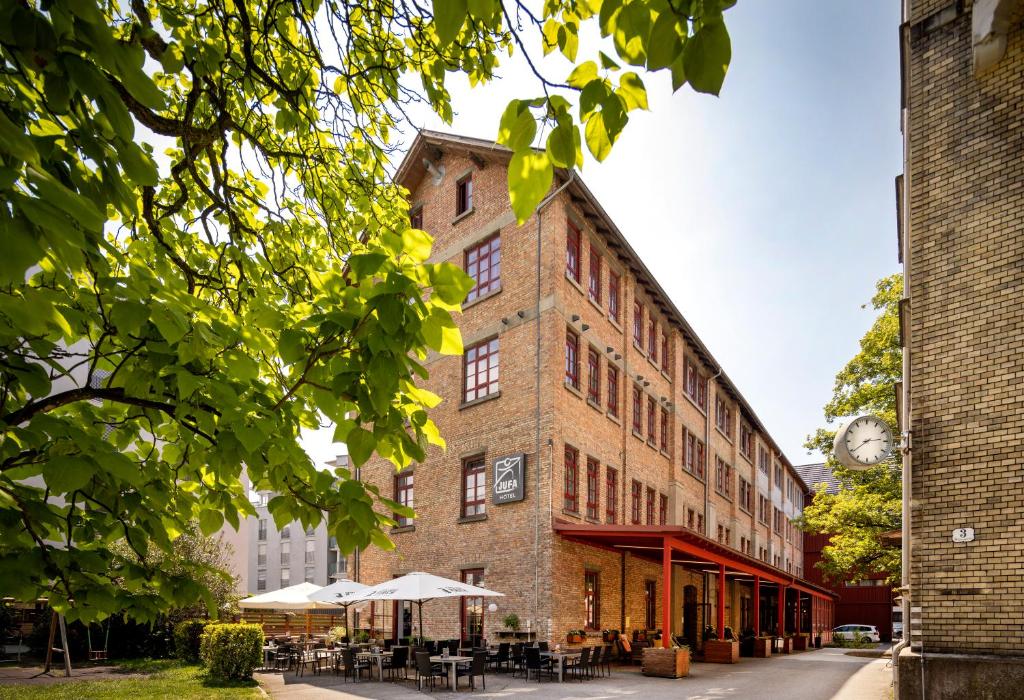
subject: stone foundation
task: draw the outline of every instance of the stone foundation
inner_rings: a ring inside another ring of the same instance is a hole
[[[930,700],[959,700],[963,698],[983,698],[987,700],[1016,700],[1021,698],[1024,685],[1024,656],[987,656],[960,654],[928,653],[923,656],[905,647],[898,656],[899,686],[898,700],[915,700],[926,697]]]

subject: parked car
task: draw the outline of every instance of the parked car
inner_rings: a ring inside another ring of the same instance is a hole
[[[854,640],[859,635],[866,638],[870,641],[877,643],[880,642],[880,633],[876,626],[869,625],[847,624],[833,628],[833,639],[838,640]]]

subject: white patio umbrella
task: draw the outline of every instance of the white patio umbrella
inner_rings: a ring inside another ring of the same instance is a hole
[[[419,614],[420,643],[423,639],[422,604],[427,601],[438,598],[463,597],[487,597],[504,596],[504,594],[469,584],[421,572],[413,572],[404,576],[382,582],[382,583],[347,594],[339,599],[338,603],[347,602],[351,603],[376,600],[409,601],[417,603]]]
[[[304,582],[274,591],[264,593],[241,600],[238,605],[243,608],[262,609],[294,610],[327,609],[338,607],[335,604],[311,599],[309,596],[322,588],[312,583]]]
[[[346,595],[368,589],[366,585],[346,579],[342,579],[317,590],[309,595],[310,600],[329,603],[343,608],[344,612],[345,626],[347,633],[351,636],[348,621],[348,607],[359,601],[343,599]]]

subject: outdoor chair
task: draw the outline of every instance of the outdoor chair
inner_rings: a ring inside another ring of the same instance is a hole
[[[403,679],[407,679],[407,668],[409,647],[395,647],[391,657],[383,657],[382,662],[381,671],[387,670],[391,678],[394,679],[396,672],[400,673]]]
[[[617,641],[618,645],[619,655],[620,661],[630,664],[641,662],[640,655],[634,655],[632,646],[624,639],[621,638]]]
[[[604,669],[605,674],[610,677],[611,673],[612,647],[611,645],[606,645],[602,656],[601,663]]]
[[[274,653],[273,664],[274,670],[287,670],[291,667],[292,653],[292,648],[288,645],[284,644],[277,647]]]
[[[549,651],[549,645],[547,641],[542,641],[538,642],[537,647],[540,651]]]
[[[511,646],[510,661],[511,669],[513,677],[519,672],[524,670],[525,657],[524,652],[525,644],[521,643],[516,643]]]
[[[417,690],[421,690],[423,681],[428,679],[432,693],[437,678],[441,678],[446,685],[449,676],[440,664],[432,664],[430,661],[430,652],[421,652],[416,653],[416,676]]]
[[[301,676],[306,668],[312,668],[315,674],[316,673],[317,663],[317,653],[310,649],[299,652],[296,661],[296,668],[295,673],[297,676]]]
[[[581,681],[586,679],[589,666],[591,647],[584,647],[581,652],[580,656],[574,659],[570,658],[565,658],[565,672],[577,677]]]
[[[360,661],[356,655],[354,649],[344,649],[341,653],[341,671],[343,679],[347,681],[348,676],[351,675],[354,682],[358,682],[360,672],[364,670],[369,674],[373,674],[372,673],[369,661]]]
[[[475,678],[479,676],[482,680],[482,689],[486,691],[486,677],[487,651],[474,651],[472,661],[467,664],[460,664],[456,669],[456,691],[458,688],[458,679],[462,677],[469,677],[470,689],[475,690]]]
[[[500,671],[503,666],[507,669],[510,662],[510,643],[505,642],[501,642],[497,652],[490,655],[488,661],[495,669]]]
[[[535,647],[529,647],[524,650],[525,654],[525,659],[526,681],[530,680],[531,671],[535,673],[539,682],[542,672],[546,672],[551,680],[553,677],[553,671],[550,659],[542,659],[540,649]]]
[[[434,640],[429,640],[422,643],[429,655],[437,655],[437,644]]]
[[[588,666],[588,673],[591,678],[595,678],[601,674],[601,663],[602,647],[594,647],[592,650]]]

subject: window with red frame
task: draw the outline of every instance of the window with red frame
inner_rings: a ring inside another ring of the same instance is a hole
[[[579,284],[580,278],[581,238],[579,229],[569,220],[567,228],[566,259],[566,275]]]
[[[739,487],[738,490],[738,502],[739,506],[748,512],[753,512],[753,499],[751,483],[742,476],[738,476]]]
[[[703,514],[697,514],[697,531],[702,534],[705,532],[705,527]]]
[[[463,460],[462,517],[483,515],[486,511],[486,469],[484,457],[480,456]]]
[[[595,630],[600,628],[600,598],[599,575],[597,571],[587,570],[585,572],[584,590],[585,596],[585,628]]]
[[[635,345],[643,350],[643,305],[638,301],[634,303],[633,332],[633,341]]]
[[[732,498],[732,467],[719,457],[716,457],[716,489],[721,495]]]
[[[472,175],[467,175],[457,181],[457,188],[456,217],[470,211],[473,207],[473,186]]]
[[[498,338],[493,338],[467,348],[463,357],[464,371],[464,402],[468,402],[488,396],[497,392],[499,388],[499,359]]]
[[[588,400],[600,406],[600,390],[601,386],[600,367],[600,357],[598,351],[592,347],[588,349]]]
[[[695,511],[692,509],[687,509],[687,527],[692,530],[695,529]]]
[[[602,281],[601,276],[602,258],[600,254],[592,244],[590,247],[589,270],[588,291],[590,299],[599,304],[601,303],[602,291]]]
[[[707,379],[704,375],[700,375],[698,385],[698,392],[696,402],[699,408],[706,413],[708,409],[708,396],[707,398],[708,384]]]
[[[759,469],[766,477],[770,476],[770,469],[771,469],[769,452],[765,448],[761,447],[759,450]]]
[[[646,493],[646,521],[647,525],[655,525],[655,490],[648,487]]]
[[[704,480],[707,463],[706,448],[704,443],[698,440],[697,443],[696,455],[695,472],[700,479]]]
[[[579,339],[576,333],[567,329],[566,333],[565,352],[565,382],[577,390],[579,387]]]
[[[643,430],[642,411],[642,390],[634,385],[632,397],[632,429],[634,433],[641,435]]]
[[[633,524],[641,524],[642,510],[642,485],[638,480],[633,480],[631,486],[631,520]]]
[[[599,516],[599,478],[600,466],[598,460],[588,457],[587,462],[587,517],[591,519],[597,520]]]
[[[731,441],[733,438],[733,414],[727,400],[718,395],[716,399],[715,415],[716,419],[716,427]]]
[[[410,212],[410,227],[423,230],[423,207],[419,206]]]
[[[647,437],[649,441],[653,443],[656,438],[656,404],[654,398],[648,397],[647,430]]]
[[[483,635],[484,621],[484,599],[478,596],[461,598],[461,626],[462,641],[475,646],[480,644]],[[468,569],[461,572],[461,579],[463,583],[480,587],[484,587],[484,569]]]
[[[660,449],[667,452],[669,448],[669,416],[668,411],[664,408],[662,408],[660,414],[660,426],[661,430],[660,435]]]
[[[607,524],[615,524],[617,521],[617,498],[618,490],[617,485],[618,475],[617,470],[611,467],[606,467],[606,512],[605,516]]]
[[[620,316],[621,312],[620,305],[620,275],[613,270],[609,269],[608,306],[608,311],[609,317],[617,323],[621,322]]]
[[[667,525],[668,507],[668,497],[664,494],[659,494],[659,525]]]
[[[687,360],[684,368],[685,376],[684,388],[687,394],[703,411],[707,411],[707,387],[706,378],[700,372],[692,361]]]
[[[739,451],[745,458],[752,461],[754,456],[754,434],[751,426],[741,421],[740,426],[740,436]]]
[[[411,471],[404,471],[395,475],[394,480],[394,501],[405,507],[413,508],[414,504],[414,473]],[[413,525],[413,518],[406,516],[396,516],[397,527],[403,527]]]
[[[619,415],[619,385],[619,372],[617,367],[609,363],[607,373],[607,408],[609,415],[617,418]]]
[[[657,322],[651,316],[648,326],[648,350],[651,361],[657,362],[658,353],[657,350]]]
[[[564,509],[573,513],[578,512],[578,485],[579,481],[578,468],[578,451],[574,448],[567,446],[565,448],[564,491]]]
[[[648,579],[645,583],[645,628],[651,630],[658,628],[656,612],[657,603],[656,586],[656,582]]]
[[[664,370],[670,370],[670,364],[669,341],[667,333],[663,331],[661,337],[661,365]]]
[[[465,272],[474,279],[476,285],[467,293],[466,302],[472,301],[500,288],[501,239],[499,234],[495,234],[465,251]]]
[[[773,507],[774,522],[774,526],[773,528],[776,533],[782,533],[783,529],[784,518],[783,513],[780,509]]]

